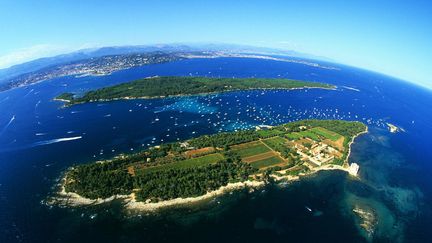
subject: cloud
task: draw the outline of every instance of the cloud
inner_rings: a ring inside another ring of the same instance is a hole
[[[13,65],[37,59],[39,58],[52,56],[62,54],[84,48],[87,48],[94,45],[86,44],[80,47],[76,47],[57,45],[44,44],[35,45],[30,47],[18,49],[10,53],[5,54],[0,56],[0,69],[9,67]]]

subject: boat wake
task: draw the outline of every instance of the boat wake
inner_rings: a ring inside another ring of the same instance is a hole
[[[41,103],[41,100],[39,100],[35,105],[35,111]]]
[[[32,143],[32,147],[37,146],[46,145],[56,143],[68,141],[77,140],[82,138],[82,136],[78,136],[74,137],[69,137],[63,138],[53,139],[42,141],[37,142],[33,144]]]
[[[35,89],[31,89],[25,96],[24,94],[24,98],[31,94],[34,90]]]
[[[355,91],[360,92],[360,90],[358,89],[346,86],[341,86],[346,89]]]
[[[0,135],[1,136],[7,129],[12,123],[15,119],[15,115],[13,115],[9,122],[5,125],[5,127],[1,130]]]

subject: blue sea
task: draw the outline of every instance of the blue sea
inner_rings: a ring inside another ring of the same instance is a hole
[[[0,242],[74,242],[78,241],[135,242],[364,242],[430,242],[428,231],[432,226],[432,142],[432,91],[383,75],[338,64],[324,63],[329,69],[302,64],[250,58],[217,58],[213,59],[193,59],[140,67],[116,72],[108,76],[63,77],[0,93]],[[369,133],[358,137],[352,147],[350,161],[360,164],[360,180],[352,179],[342,172],[328,171],[288,184],[271,184],[259,190],[241,190],[193,205],[166,209],[151,213],[125,211],[120,200],[102,205],[72,208],[45,205],[45,200],[55,192],[58,181],[64,171],[70,166],[113,157],[121,153],[132,153],[161,143],[181,140],[206,134],[245,129],[261,124],[274,125],[309,118],[356,120],[368,125]],[[252,77],[286,78],[330,83],[337,86],[336,90],[309,89],[288,91],[278,90],[235,92],[210,95],[147,100],[133,100],[83,104],[67,108],[52,98],[64,92],[84,93],[89,90],[155,75],[165,76]],[[361,230],[359,219],[353,211],[356,206],[372,209],[377,218],[371,234]],[[404,129],[401,133],[389,133],[387,122]]]

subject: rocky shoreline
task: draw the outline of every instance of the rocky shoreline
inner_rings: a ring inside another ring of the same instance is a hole
[[[266,182],[262,180],[249,180],[241,182],[229,183],[225,186],[223,186],[216,190],[210,191],[203,195],[195,197],[181,198],[177,198],[156,202],[149,201],[141,202],[136,200],[134,193],[127,195],[115,195],[108,198],[104,198],[92,199],[83,197],[76,193],[70,192],[66,192],[64,184],[66,180],[64,177],[59,185],[60,189],[57,193],[57,195],[47,200],[47,204],[52,205],[57,205],[69,207],[74,207],[96,205],[105,203],[118,199],[125,201],[125,208],[129,210],[148,211],[154,211],[163,208],[188,204],[202,201],[222,195],[228,192],[246,188],[259,188],[265,186]],[[345,172],[349,173],[348,168],[336,165],[326,165],[311,171],[308,173],[303,173],[298,176],[286,175],[279,176],[277,175],[270,175],[277,182],[291,182],[300,180],[303,177],[312,175],[320,171],[335,170],[345,171]]]

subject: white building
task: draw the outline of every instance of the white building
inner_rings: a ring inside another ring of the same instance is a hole
[[[359,165],[356,163],[351,163],[349,169],[348,167],[349,174],[354,175],[352,176],[357,176],[358,171],[359,169]]]

